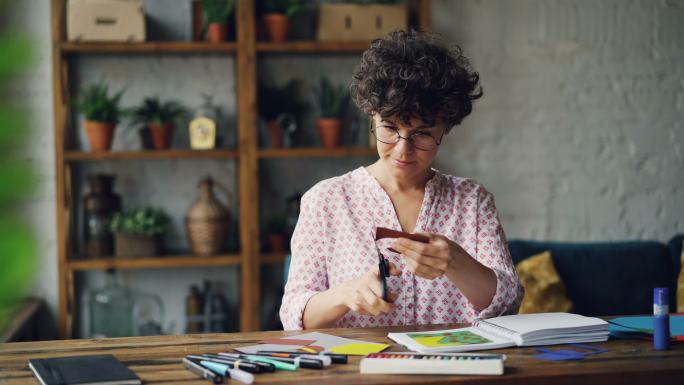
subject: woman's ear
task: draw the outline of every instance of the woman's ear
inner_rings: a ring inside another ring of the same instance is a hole
[[[376,127],[376,123],[375,114],[370,114],[369,117],[369,129],[370,131],[374,131]]]

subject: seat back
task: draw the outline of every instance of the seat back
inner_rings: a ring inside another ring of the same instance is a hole
[[[674,309],[676,291],[673,276],[674,267],[668,248],[664,244],[654,241],[637,241],[586,243],[532,241],[526,240],[510,240],[509,247],[513,260],[516,264],[522,260],[547,250],[551,252],[555,266],[567,289],[567,296],[575,304],[573,312],[589,316],[641,314],[651,314],[653,310],[653,287],[668,287],[670,295],[670,308]]]

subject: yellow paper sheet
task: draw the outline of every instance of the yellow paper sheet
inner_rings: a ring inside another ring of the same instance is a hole
[[[360,343],[356,344],[349,344],[337,346],[330,349],[331,352],[339,354],[356,355],[366,355],[372,353],[377,353],[387,349],[390,345],[385,344],[373,343]]]

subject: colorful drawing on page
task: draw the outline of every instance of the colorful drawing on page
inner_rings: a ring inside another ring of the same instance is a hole
[[[415,340],[418,343],[426,347],[434,347],[455,346],[488,343],[493,341],[470,331],[463,330],[465,331],[457,331],[445,333],[409,333],[408,336]]]

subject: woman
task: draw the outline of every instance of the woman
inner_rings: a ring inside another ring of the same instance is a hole
[[[380,326],[443,323],[467,323],[476,319],[517,312],[523,291],[513,266],[491,193],[471,180],[442,174],[431,166],[445,135],[472,111],[472,101],[482,96],[478,74],[470,70],[468,60],[455,48],[445,47],[428,34],[399,31],[372,42],[354,73],[350,91],[357,107],[372,117],[379,159],[373,164],[318,183],[302,197],[300,216],[292,240],[292,260],[280,314],[285,329]],[[404,238],[373,240],[376,227],[419,233],[430,238],[427,244]],[[388,301],[383,300],[378,267],[379,252],[389,260]]]

